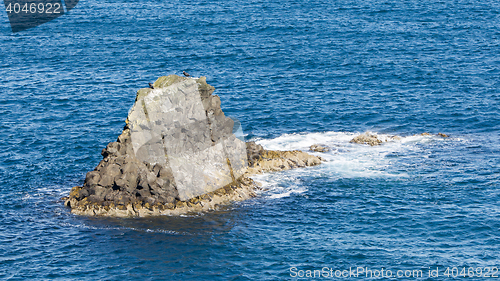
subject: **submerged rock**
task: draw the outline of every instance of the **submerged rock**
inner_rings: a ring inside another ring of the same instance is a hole
[[[234,122],[222,113],[220,98],[216,95],[212,95],[214,88],[206,83],[206,77],[190,78],[171,75],[158,78],[151,88],[140,89],[137,93],[136,100],[128,115],[125,127],[116,142],[111,142],[101,152],[103,159],[94,170],[87,173],[83,186],[73,188],[65,202],[75,214],[115,216],[143,216],[167,214],[178,214],[212,209],[221,204],[247,199],[255,195],[256,184],[248,176],[255,173],[316,165],[321,163],[321,158],[299,151],[283,152],[267,151],[255,143],[245,143],[232,133]]]
[[[443,138],[448,138],[449,136],[443,133],[439,133],[435,135]],[[427,132],[419,134],[422,136],[431,136],[433,135]]]
[[[327,152],[331,150],[327,147],[322,145],[314,144],[313,146],[312,144],[309,148],[310,151],[319,152]]]
[[[379,145],[385,142],[387,142],[401,140],[401,136],[386,136],[381,139],[376,135],[368,133],[365,133],[358,136],[357,136],[350,141],[350,143],[365,144],[371,145],[372,146]],[[450,137],[447,135],[442,133],[438,133],[437,136],[444,138]],[[425,132],[420,134],[422,136],[433,136],[429,133]]]

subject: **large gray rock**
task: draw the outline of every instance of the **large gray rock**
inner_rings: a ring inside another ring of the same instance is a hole
[[[353,138],[350,142],[350,143],[365,144],[369,144],[367,145],[373,146],[382,144],[382,140],[378,139],[379,138],[375,135],[367,133],[365,133]]]
[[[159,78],[153,85],[154,89],[146,88],[139,90],[134,104],[129,113],[124,130],[115,142],[109,143],[101,153],[103,158],[93,171],[88,172],[83,186],[76,186],[72,188],[68,197],[64,198],[66,206],[70,207],[74,214],[94,216],[127,217],[131,216],[176,215],[216,209],[221,205],[243,200],[256,196],[255,190],[259,188],[248,175],[320,164],[323,159],[300,151],[268,151],[254,142],[245,143],[233,134],[234,121],[225,116],[220,107],[221,103],[219,96],[212,95],[214,88],[206,83],[205,77],[197,78],[189,78],[171,75]]]
[[[197,78],[189,78],[171,75],[159,78],[154,84],[154,89],[145,88],[138,91],[135,103],[129,112],[125,127],[117,142],[112,142],[102,151],[103,159],[94,171],[88,173],[83,187],[73,195],[77,201],[85,200],[106,206],[110,204],[119,205],[136,202],[143,204],[175,204],[176,200],[186,201],[192,198],[217,190],[239,179],[245,172],[248,167],[246,145],[232,134],[234,122],[223,113],[220,107],[220,97],[211,94],[215,89],[206,83],[205,77]]]
[[[155,82],[154,89],[142,89],[137,99],[129,114],[128,121],[133,149],[136,157],[141,161],[152,165],[159,164],[170,168],[179,196],[180,200],[186,200],[213,191],[226,185],[243,175],[247,167],[245,143],[235,137],[232,133],[234,122],[229,118],[225,117],[220,107],[220,97],[211,95],[213,88],[207,87],[204,77],[198,79],[175,77],[169,78],[176,81],[171,85],[165,82],[169,77],[162,77]]]

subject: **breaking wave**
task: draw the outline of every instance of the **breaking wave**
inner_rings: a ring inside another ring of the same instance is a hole
[[[272,199],[287,197],[293,194],[301,194],[307,191],[307,184],[303,184],[301,179],[313,176],[332,179],[353,178],[386,178],[395,180],[409,178],[408,167],[411,157],[427,157],[426,145],[451,140],[432,135],[416,135],[394,138],[390,135],[371,132],[367,133],[376,134],[378,138],[384,141],[382,145],[373,146],[350,143],[352,139],[361,133],[343,132],[332,132],[296,134],[285,134],[273,139],[254,139],[254,141],[269,150],[301,150],[323,158],[327,161],[319,166],[255,176],[254,179],[262,185],[263,194]],[[323,153],[309,151],[309,147],[314,144],[318,144],[328,147],[330,151]]]

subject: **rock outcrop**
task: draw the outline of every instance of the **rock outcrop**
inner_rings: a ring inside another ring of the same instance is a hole
[[[378,139],[379,138],[375,135],[367,133],[363,134],[362,134],[354,138],[349,142],[353,143],[362,144],[367,144],[371,146],[380,145],[382,142],[382,140]]]
[[[380,145],[381,144],[385,142],[393,141],[402,139],[398,136],[387,136],[383,139],[379,139],[378,135],[368,133],[364,133],[353,138],[349,143],[366,144],[372,146]],[[445,134],[441,133],[437,133],[439,134],[435,135],[444,138],[448,138],[449,136]],[[419,135],[423,136],[433,136],[429,133],[426,132]],[[313,150],[312,147],[311,145],[311,150]]]
[[[128,216],[173,215],[213,209],[219,205],[247,199],[255,196],[256,184],[248,177],[252,174],[321,164],[322,159],[300,151],[268,151],[254,143],[246,143],[239,139],[232,133],[234,122],[222,113],[220,98],[216,95],[212,95],[214,88],[206,83],[206,77],[190,78],[172,75],[159,78],[153,85],[154,89],[144,88],[138,91],[135,103],[129,113],[122,133],[115,142],[111,142],[101,152],[103,159],[94,170],[87,173],[83,186],[73,188],[64,203],[77,215]]]
[[[260,145],[250,141],[247,145],[249,164],[250,165],[247,171],[248,175],[259,174],[267,172],[274,172],[297,168],[301,168],[309,166],[313,166],[321,164],[325,159],[317,156],[311,155],[305,152],[297,150],[293,151],[276,151],[266,150]]]
[[[327,146],[315,144],[310,146],[309,150],[315,152],[327,152],[331,150],[327,147]]]

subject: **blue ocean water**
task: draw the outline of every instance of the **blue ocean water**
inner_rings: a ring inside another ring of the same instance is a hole
[[[394,1],[390,0],[290,1],[159,1],[81,0],[73,11],[51,22],[20,33],[12,34],[5,11],[0,13],[0,259],[0,279],[121,280],[293,280],[294,271],[323,269],[344,270],[354,267],[397,270],[423,270],[422,280],[442,280],[445,268],[500,267],[500,139],[500,1]],[[160,76],[184,71],[196,76],[205,76],[221,98],[224,112],[240,120],[247,139],[257,141],[269,149],[304,149],[317,142],[334,148],[322,156],[329,161],[321,166],[255,177],[264,187],[257,198],[208,213],[187,216],[138,219],[87,218],[72,215],[59,199],[67,194],[72,186],[82,185],[85,173],[93,169],[101,159],[100,150],[119,135],[137,90]],[[367,131],[385,136],[398,135],[403,138],[374,148],[348,143],[352,136]],[[449,134],[450,138],[417,135],[425,132]],[[428,277],[428,270],[439,267],[439,278]]]

